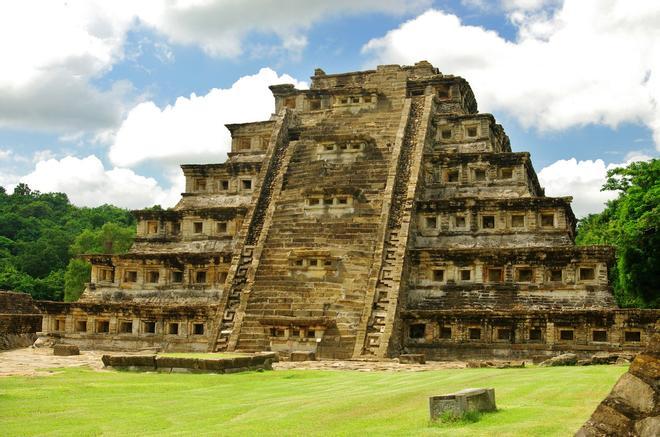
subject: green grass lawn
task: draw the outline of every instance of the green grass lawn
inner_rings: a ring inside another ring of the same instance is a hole
[[[421,372],[294,371],[253,372],[227,375],[135,373],[129,372],[96,372],[86,369],[66,369],[52,376],[0,378],[0,435],[11,435],[252,435],[341,435],[384,435],[519,436],[571,436],[590,415],[627,367],[616,366],[589,366],[585,367],[502,369],[461,369]],[[483,415],[477,423],[431,424],[428,419],[428,396],[450,392],[469,387],[494,387],[499,412]]]

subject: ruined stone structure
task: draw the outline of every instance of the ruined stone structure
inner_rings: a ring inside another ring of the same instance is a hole
[[[0,350],[10,349],[29,346],[37,339],[36,334],[41,326],[42,322],[41,312],[35,305],[30,295],[23,293],[19,293],[4,291],[0,291]]]
[[[79,303],[45,305],[44,333],[87,345],[126,348],[155,345],[172,350],[314,351],[318,357],[385,357],[405,352],[425,353],[427,357],[516,356],[572,351],[639,349],[658,326],[659,311],[616,310],[607,277],[614,257],[611,247],[576,247],[573,242],[576,221],[567,198],[545,197],[527,152],[512,153],[508,137],[492,115],[478,113],[476,100],[466,79],[441,73],[426,61],[413,66],[383,65],[375,70],[329,75],[318,68],[307,91],[288,85],[272,86],[276,111],[269,121],[227,125],[232,135],[231,153],[223,164],[183,165],[187,188],[175,209],[135,211],[139,222],[136,241],[128,255],[89,255],[93,268],[91,282]]]

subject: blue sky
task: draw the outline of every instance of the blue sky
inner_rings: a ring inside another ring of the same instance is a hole
[[[410,64],[426,58],[444,73],[464,76],[473,86],[481,112],[492,112],[510,136],[514,151],[529,151],[548,195],[574,195],[574,208],[579,216],[602,209],[603,202],[615,194],[598,191],[608,168],[635,160],[657,157],[660,138],[660,7],[656,1],[628,1],[568,0],[434,1],[430,0],[288,1],[191,0],[136,2],[67,1],[62,3],[33,1],[5,2],[0,8],[0,51],[6,58],[0,77],[0,184],[10,189],[21,181],[41,191],[64,191],[78,205],[110,203],[135,209],[156,203],[172,207],[183,187],[178,164],[185,162],[216,162],[224,160],[229,138],[222,124],[268,118],[273,103],[266,86],[272,83],[291,82],[303,87],[317,66],[329,73],[371,68],[380,63]]]

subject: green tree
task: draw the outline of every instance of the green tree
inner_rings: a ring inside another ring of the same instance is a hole
[[[607,180],[602,189],[619,191],[618,198],[609,202],[602,213],[589,215],[579,223],[576,239],[576,244],[610,244],[615,246],[617,255],[616,267],[610,274],[618,303],[622,306],[660,307],[660,235],[658,231],[660,224],[660,160],[656,159],[647,162],[635,162],[624,168],[617,168],[609,171]]]
[[[134,226],[124,226],[114,223],[105,223],[101,228],[96,230],[86,229],[76,237],[71,247],[71,253],[75,255],[97,253],[105,253],[109,254],[124,253],[130,248],[134,240],[135,230]]]
[[[64,300],[68,302],[77,301],[84,290],[86,282],[89,282],[91,273],[91,265],[82,259],[72,258],[69,262],[64,277]]]
[[[87,229],[77,236],[71,247],[71,254],[75,256],[83,254],[88,254],[101,253],[112,254],[125,253],[131,246],[134,240],[135,230],[134,226],[124,226],[114,223],[105,223],[100,229],[94,230]],[[91,273],[91,266],[88,262],[73,257],[69,262],[64,277],[64,299],[67,301],[74,301],[78,299],[84,290],[85,283],[89,282]]]
[[[4,188],[0,187],[0,288],[27,292],[39,299],[61,300],[64,296],[65,274],[71,258],[82,252],[103,252],[102,248],[111,248],[111,252],[123,252],[130,246],[134,229],[135,219],[129,211],[109,205],[92,208],[82,208],[72,205],[64,193],[42,193],[32,189],[25,184],[19,184],[10,196]],[[84,238],[76,239],[80,234],[89,231],[93,241],[87,243]],[[80,247],[71,248],[76,240]],[[109,222],[116,226],[105,226]]]

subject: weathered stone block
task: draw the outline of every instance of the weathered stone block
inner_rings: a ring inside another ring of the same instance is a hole
[[[660,416],[654,416],[638,421],[635,425],[635,430],[640,437],[655,437],[660,436]]]
[[[649,353],[642,353],[637,356],[632,363],[629,371],[637,376],[644,377],[654,380],[660,380],[660,359]]]
[[[230,367],[234,361],[227,359],[199,359],[198,362],[198,366],[200,370],[210,372],[219,373],[223,373],[225,368]]]
[[[588,422],[584,424],[582,428],[576,433],[576,437],[616,436],[621,436],[628,435],[628,431],[631,429],[632,423],[629,418],[615,409],[603,403],[601,403],[593,414]]]
[[[610,397],[620,398],[633,408],[643,413],[648,413],[653,410],[655,404],[654,399],[655,392],[648,384],[630,373],[625,373],[619,380],[610,393]]]
[[[80,354],[79,347],[75,345],[63,344],[55,344],[53,347],[53,354],[57,356],[67,356],[78,355]]]
[[[155,361],[156,369],[160,371],[180,371],[177,369],[186,369],[191,370],[198,369],[198,360],[193,358],[168,357],[166,356],[156,356]]]
[[[425,355],[423,354],[403,354],[399,356],[399,363],[404,364],[425,364]]]
[[[577,364],[577,355],[572,353],[566,353],[568,354],[563,354],[549,359],[539,364],[539,366],[543,367],[554,366],[572,366]]]
[[[448,412],[453,415],[460,416],[469,412],[484,412],[496,410],[495,395],[493,388],[477,388],[475,389],[467,389],[451,394],[430,397],[429,402],[430,414],[431,420],[437,420],[443,413]]]
[[[290,355],[290,361],[295,362],[311,361],[315,361],[316,359],[315,353],[311,351],[293,351]]]
[[[252,357],[248,356],[244,356],[246,357],[236,357],[232,359],[233,362],[231,366],[233,368],[249,368],[249,365],[250,367],[252,361]]]
[[[139,355],[117,356],[110,355],[107,360],[109,364],[105,364],[117,368],[137,368],[134,370],[156,370],[155,355]]]

